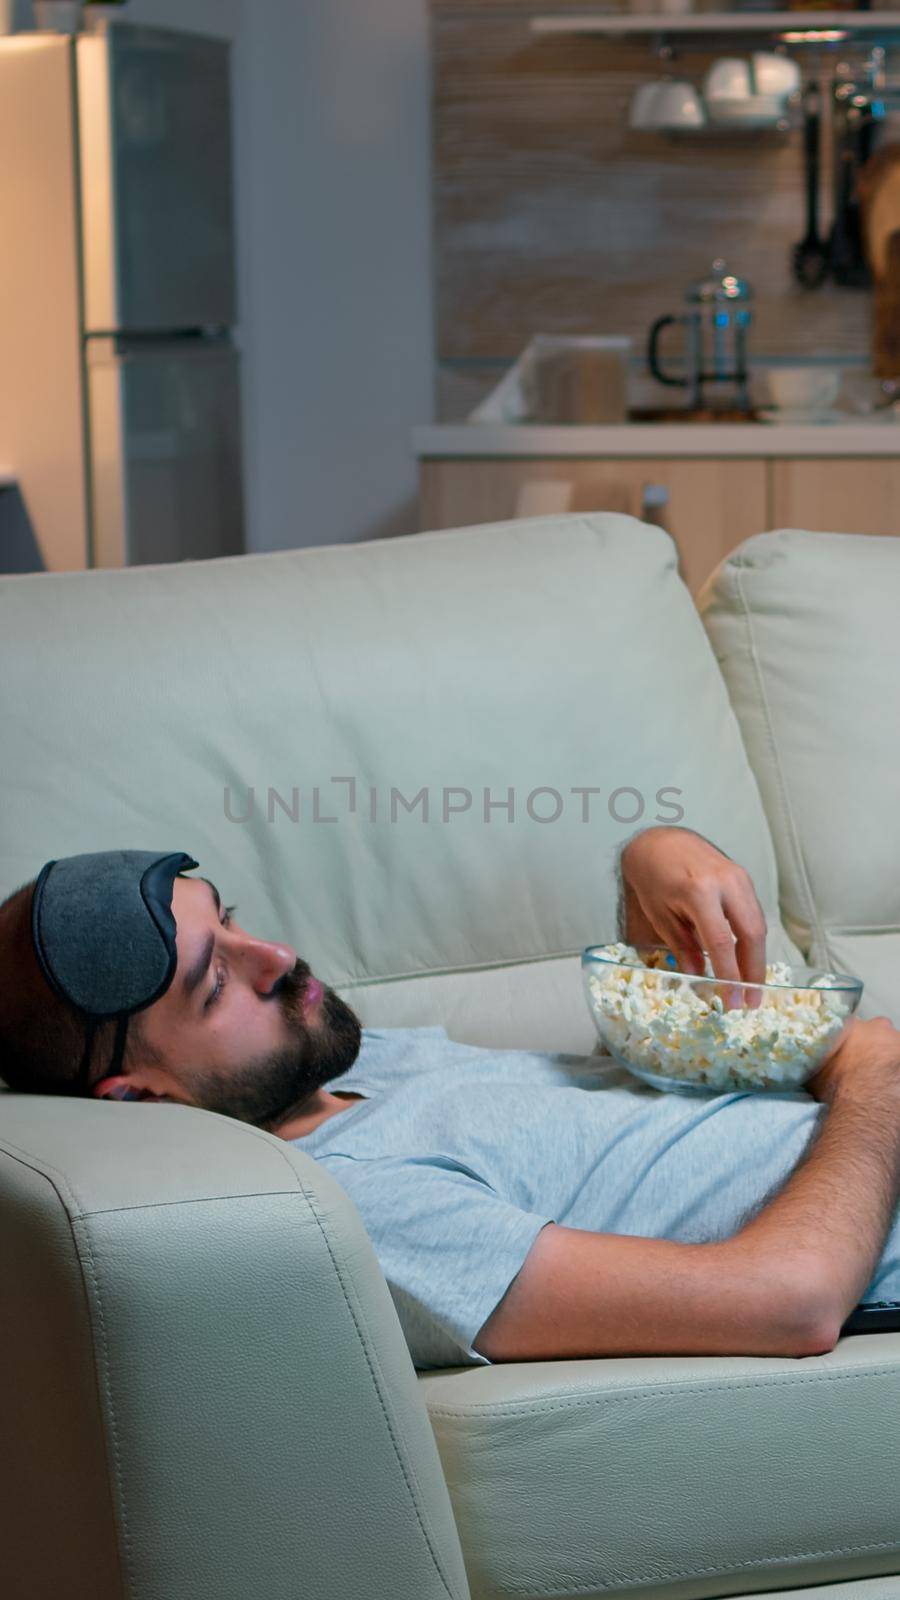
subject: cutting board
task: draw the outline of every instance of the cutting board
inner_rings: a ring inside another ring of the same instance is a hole
[[[874,373],[883,379],[900,377],[900,140],[883,145],[865,164],[858,175],[858,191],[861,209],[863,242],[873,281],[872,361]]]
[[[887,242],[893,232],[900,227],[900,141],[892,141],[881,146],[860,169],[857,181],[858,192],[862,213],[862,231],[867,260],[875,280],[883,279],[886,274]]]
[[[875,376],[882,378],[900,378],[900,228],[896,228],[884,243],[883,276],[875,280],[873,294],[872,363]]]

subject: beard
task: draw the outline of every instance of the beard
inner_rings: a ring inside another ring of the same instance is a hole
[[[323,985],[323,993],[309,1021],[303,1015],[303,1001],[312,976],[308,963],[298,960],[293,969],[279,980],[272,993],[271,1003],[279,1005],[292,1036],[289,1044],[226,1073],[206,1071],[196,1074],[191,1088],[198,1102],[206,1109],[272,1130],[321,1088],[349,1070],[358,1055],[361,1043],[361,1023],[352,1009],[330,988]]]

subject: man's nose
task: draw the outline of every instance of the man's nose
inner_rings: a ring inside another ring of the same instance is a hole
[[[284,943],[264,941],[247,936],[242,939],[239,954],[254,988],[261,994],[268,994],[276,983],[295,966],[298,958],[296,950]]]

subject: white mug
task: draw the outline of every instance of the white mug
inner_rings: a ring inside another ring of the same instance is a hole
[[[706,114],[702,101],[695,87],[688,80],[667,80],[658,85],[658,92],[651,106],[652,126],[662,129],[675,130],[683,128],[696,128],[706,125]]]
[[[749,98],[753,92],[750,62],[746,59],[724,57],[712,63],[704,80],[704,93],[707,99],[738,99]]]
[[[769,52],[755,52],[752,58],[756,94],[774,94],[787,96],[796,92],[800,86],[800,71],[797,62],[789,57]]]

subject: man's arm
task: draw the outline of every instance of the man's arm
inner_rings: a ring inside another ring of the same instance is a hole
[[[700,1245],[599,1233],[549,1224],[540,1232],[519,1273],[476,1337],[473,1347],[493,1361],[634,1354],[746,1354],[800,1356],[832,1350],[844,1322],[874,1273],[900,1193],[900,1035],[885,1018],[853,1025],[841,1046],[811,1082],[812,1091],[831,1106],[819,1134],[778,1195],[730,1239]]]
[[[780,1249],[790,1260],[802,1256],[820,1281],[819,1299],[836,1337],[874,1275],[900,1199],[900,1034],[885,1016],[866,1021],[852,1020],[839,1047],[805,1087],[830,1108],[818,1135],[776,1198],[739,1232],[735,1239],[753,1255]]]
[[[663,1354],[743,1354],[799,1356],[831,1349],[830,1334],[820,1321],[812,1287],[806,1293],[798,1275],[772,1261],[738,1256],[730,1241],[695,1244],[592,1232],[549,1223],[539,1233],[519,1273],[474,1339],[473,1348],[493,1362]]]

